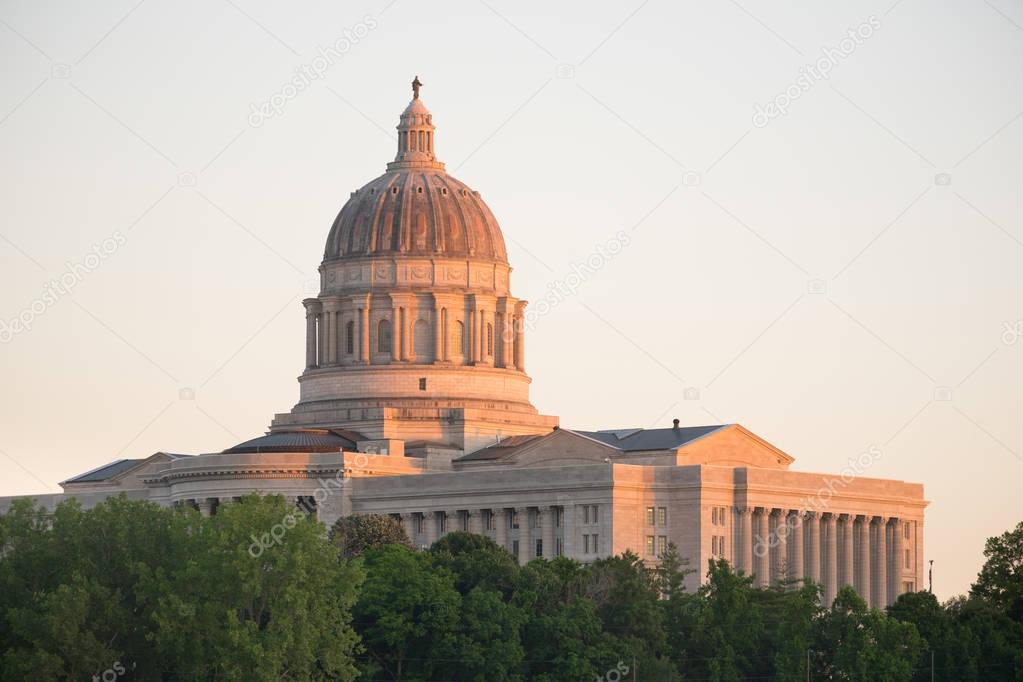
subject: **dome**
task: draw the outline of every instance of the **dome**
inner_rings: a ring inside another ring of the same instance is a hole
[[[457,179],[438,169],[399,168],[383,174],[355,192],[341,210],[329,232],[323,260],[386,255],[439,256],[481,259],[507,263],[506,247],[500,228],[491,211],[476,192]]]
[[[289,453],[298,452],[308,453],[327,452],[338,452],[342,450],[355,451],[357,442],[362,436],[354,432],[335,429],[331,430],[323,429],[319,430],[307,429],[299,431],[285,431],[264,435],[244,442],[225,450],[221,454]]]
[[[413,256],[468,258],[507,264],[506,248],[500,228],[492,213],[477,192],[445,172],[444,164],[438,161],[434,152],[434,129],[432,115],[419,97],[417,78],[413,85],[414,97],[401,115],[398,129],[398,152],[393,162],[387,164],[387,172],[353,193],[334,221],[326,243],[324,261],[352,258],[404,255]]]

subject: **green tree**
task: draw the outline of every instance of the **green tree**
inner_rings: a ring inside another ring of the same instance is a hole
[[[815,648],[816,675],[822,675],[826,679],[842,679],[860,681],[897,682],[910,681],[924,645],[914,625],[890,618],[881,611],[868,609],[867,604],[851,586],[845,586],[839,592],[831,608],[825,612],[819,623],[817,644]]]
[[[725,559],[711,559],[708,563],[707,581],[700,589],[700,596],[690,651],[691,663],[686,672],[693,671],[695,676],[718,682],[751,676],[761,652],[759,645],[763,637],[762,616],[755,600],[752,577],[734,572]]]
[[[329,539],[338,549],[342,557],[349,559],[357,557],[369,549],[394,544],[412,547],[412,544],[400,522],[391,516],[372,514],[344,516],[336,521],[330,530]]]
[[[971,595],[984,600],[1017,622],[1023,624],[1023,521],[1014,528],[999,536],[990,538],[986,542],[984,552],[986,560],[976,581],[971,588]]]

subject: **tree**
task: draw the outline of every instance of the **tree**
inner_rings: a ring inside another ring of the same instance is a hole
[[[348,516],[338,519],[330,530],[329,539],[338,549],[342,557],[349,559],[360,556],[368,549],[394,544],[412,547],[412,544],[400,522],[392,517],[374,514]]]
[[[912,623],[904,623],[886,616],[882,611],[868,609],[867,604],[852,587],[847,585],[840,590],[832,606],[820,619],[814,659],[816,670],[815,675],[820,675],[827,679],[839,679],[887,682],[909,681],[923,648],[923,642]]]
[[[753,577],[735,573],[725,559],[712,559],[708,561],[707,583],[700,588],[700,597],[689,655],[691,659],[690,668],[698,672],[695,676],[715,681],[729,680],[750,676],[755,667],[760,651],[759,645],[763,636],[763,627],[761,613],[754,599]]]
[[[971,595],[984,600],[1018,623],[1023,623],[1023,521],[1014,528],[999,536],[990,538],[986,541],[984,553],[986,560],[976,581],[971,589]]]

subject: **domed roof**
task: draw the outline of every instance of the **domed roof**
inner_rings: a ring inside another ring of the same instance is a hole
[[[443,171],[432,169],[398,169],[387,172],[355,192],[341,210],[332,227],[326,243],[324,260],[381,255],[397,255],[466,257],[507,263],[507,253],[501,230],[491,211],[475,191]]]
[[[244,442],[225,450],[220,454],[291,453],[295,452],[310,453],[352,451],[356,450],[356,441],[362,439],[362,435],[352,432],[338,429],[330,430],[321,430],[308,429],[299,431],[288,431],[267,434]]]
[[[432,116],[419,97],[418,78],[413,83],[414,97],[401,115],[398,129],[398,152],[395,160],[387,165],[387,172],[353,193],[336,218],[328,236],[324,256],[325,261],[347,258],[400,255],[469,258],[507,263],[506,246],[497,221],[478,193],[445,172],[444,166],[434,155],[434,129]]]

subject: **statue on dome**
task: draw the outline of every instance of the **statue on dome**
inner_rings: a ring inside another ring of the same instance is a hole
[[[414,99],[419,99],[420,89],[423,84],[419,80],[417,75],[413,81],[411,85],[413,90],[414,95]]]

